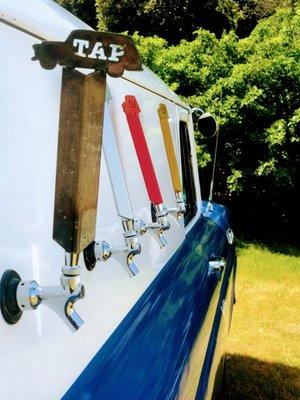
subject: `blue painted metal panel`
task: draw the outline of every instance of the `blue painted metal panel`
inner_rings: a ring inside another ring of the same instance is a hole
[[[225,338],[220,338],[218,334],[221,322],[222,315],[221,306],[222,308],[222,303],[228,296],[227,291],[230,279],[235,279],[236,261],[236,257],[234,247],[231,247],[229,254],[228,260],[227,260],[231,268],[226,268],[223,279],[218,302],[216,315],[215,316],[211,333],[203,366],[200,377],[199,384],[197,389],[196,400],[201,400],[205,398],[211,369],[214,356],[215,356],[215,351],[217,340],[221,340]],[[230,293],[231,299],[230,304],[231,310],[231,314],[234,301],[234,293]],[[234,291],[234,285],[233,288]]]
[[[227,225],[226,213],[222,208],[220,216],[216,210],[207,217],[201,216],[181,246],[115,331],[64,396],[63,400],[77,399],[126,400],[156,400],[175,399],[184,369],[209,307],[211,298],[218,283],[217,276],[207,276],[208,262],[211,255],[226,256],[228,252],[228,244],[223,231]],[[228,265],[228,275],[231,266]]]
[[[212,209],[210,209],[208,201],[203,201],[202,206],[202,212],[204,216],[211,219],[216,223],[226,232],[230,227],[229,221],[228,210],[223,206],[219,204],[213,203],[213,205]]]

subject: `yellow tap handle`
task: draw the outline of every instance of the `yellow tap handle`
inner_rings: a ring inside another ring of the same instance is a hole
[[[168,119],[169,117],[167,108],[165,104],[161,103],[159,104],[158,113],[162,132],[166,151],[172,180],[173,186],[175,193],[182,192],[182,185],[179,172],[174,146],[172,138]]]

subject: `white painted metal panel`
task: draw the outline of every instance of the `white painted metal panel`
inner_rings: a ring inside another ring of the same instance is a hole
[[[1,82],[0,107],[0,274],[10,267],[18,271],[23,279],[35,279],[42,285],[58,285],[63,261],[63,251],[52,239],[52,230],[61,75],[60,67],[50,71],[43,70],[37,62],[32,62],[32,46],[37,39],[0,22],[0,53],[5,55],[5,62],[0,63],[0,78]],[[130,280],[122,267],[113,260],[98,265],[93,272],[86,271],[81,258],[82,280],[86,289],[86,298],[76,303],[76,308],[85,321],[84,326],[73,335],[52,311],[42,306],[36,312],[26,312],[17,326],[9,326],[0,318],[1,337],[5,344],[0,353],[0,361],[6,366],[1,375],[0,390],[3,398],[9,398],[11,391],[11,375],[18,376],[18,384],[14,388],[14,397],[22,399],[37,398],[48,399],[59,398],[68,388],[136,302],[180,244],[184,238],[184,230],[171,221],[171,229],[166,234],[169,244],[167,248],[160,250],[156,242],[147,234],[141,238],[142,253],[135,258],[141,272],[134,278]],[[125,80],[109,78],[108,82],[113,98],[111,105],[112,123],[115,129],[126,180],[135,218],[143,218],[146,223],[151,221],[150,206],[124,114],[121,105],[126,94],[133,94],[138,98],[142,111],[141,118],[165,202],[168,207],[176,206],[156,108],[161,101],[174,108],[172,103]],[[123,243],[122,226],[116,209],[106,164],[102,156],[96,238],[117,246]],[[42,363],[42,372],[32,385],[32,379]],[[176,125],[176,114],[171,114],[174,119]]]
[[[67,11],[60,6],[55,1],[49,0],[0,0],[0,17],[1,19],[32,33],[32,34],[48,40],[65,40],[72,29],[91,29],[89,26]]]

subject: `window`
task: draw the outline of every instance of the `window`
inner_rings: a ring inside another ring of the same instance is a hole
[[[187,225],[195,215],[197,211],[197,205],[195,185],[194,179],[192,159],[191,148],[188,129],[186,122],[180,121],[180,132],[181,154],[182,178],[183,192],[183,196],[185,203],[186,207],[185,218],[184,216],[185,225]]]

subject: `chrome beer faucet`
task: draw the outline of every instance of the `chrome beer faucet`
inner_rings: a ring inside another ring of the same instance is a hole
[[[84,255],[86,266],[88,270],[93,270],[97,261],[106,261],[112,258],[119,262],[123,266],[130,277],[135,276],[139,271],[134,261],[135,256],[141,253],[141,246],[138,238],[138,234],[134,228],[134,221],[131,219],[127,219],[123,218],[122,223],[123,229],[124,245],[119,247],[114,247],[105,241],[93,241],[84,251]]]
[[[164,231],[169,229],[170,228],[170,224],[167,217],[168,213],[167,209],[165,208],[163,204],[159,204],[157,205],[153,205],[154,209],[155,217],[156,221],[145,225],[144,229],[147,230],[158,243],[161,249],[167,245],[167,241],[164,235]]]
[[[186,211],[185,202],[184,204],[183,196],[182,192],[176,192],[175,195],[177,207],[175,207],[167,208],[168,215],[169,214],[175,214],[175,219],[181,227],[184,227],[184,215]]]
[[[5,305],[2,309],[2,314],[4,318],[9,324],[13,324],[19,321],[24,311],[35,310],[41,305],[45,305],[54,311],[66,324],[72,331],[78,330],[84,322],[74,308],[75,301],[84,298],[84,287],[80,282],[80,268],[77,264],[78,258],[77,254],[72,254],[66,253],[66,260],[65,264],[62,268],[62,274],[60,279],[61,285],[53,286],[41,286],[34,280],[22,281],[18,273],[12,270],[7,270],[3,275],[1,281],[1,288]]]

